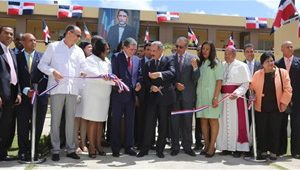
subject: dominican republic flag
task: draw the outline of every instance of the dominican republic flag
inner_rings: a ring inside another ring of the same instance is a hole
[[[160,22],[173,21],[179,20],[179,13],[177,12],[157,12],[157,22],[160,23]]]
[[[188,45],[190,46],[197,47],[198,45],[198,40],[196,36],[190,26],[188,26],[188,38],[189,42]]]
[[[45,45],[48,45],[46,44],[50,43],[50,37],[51,39],[49,32],[48,25],[47,27],[46,23],[44,19],[42,21],[43,31],[42,35],[43,35]]]
[[[226,45],[226,47],[229,46],[234,46],[235,44],[234,45],[233,35],[233,31],[230,35]]]
[[[91,39],[91,35],[85,23],[84,23],[83,27],[83,31],[85,36],[85,39],[89,39],[87,40]]]
[[[267,28],[267,18],[250,17],[249,17],[246,17],[246,29],[256,29],[263,28]]]
[[[8,5],[7,12],[8,15],[29,15],[33,14],[34,9],[35,5],[35,3],[27,2],[22,2],[8,1]]]
[[[82,6],[74,5],[59,5],[58,14],[58,18],[82,18],[83,8]]]
[[[272,27],[271,34],[273,33],[283,25],[292,21],[296,19],[298,19],[298,13],[296,8],[292,0],[281,0],[278,9],[278,11],[274,20],[273,26]]]
[[[144,42],[147,43],[151,42],[150,41],[149,28],[148,26],[145,32]]]

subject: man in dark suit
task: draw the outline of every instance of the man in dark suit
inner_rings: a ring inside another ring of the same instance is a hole
[[[244,63],[246,63],[247,64],[250,71],[251,77],[252,77],[255,72],[261,68],[261,65],[259,61],[255,60],[254,51],[254,45],[250,43],[244,46],[244,54],[245,58]],[[251,114],[251,110],[252,109],[248,110],[249,122],[249,127],[251,126],[252,120]],[[249,98],[250,92],[248,91],[247,90],[246,97]]]
[[[186,51],[188,44],[187,38],[183,37],[179,37],[176,41],[176,49],[177,47],[176,53],[171,57],[174,59],[176,74],[175,86],[176,96],[176,102],[173,110],[181,110],[192,109],[195,107],[196,91],[196,84],[199,78],[200,74],[199,70],[197,68],[193,68],[191,64],[192,59],[196,59],[196,56],[191,54]],[[181,131],[182,141],[181,145],[182,145],[185,153],[191,156],[196,156],[195,152],[190,148],[193,143],[192,136],[192,122],[193,114],[181,114],[177,115],[171,115],[171,142],[172,140],[171,156],[174,156],[178,154],[180,149],[179,138]]]
[[[120,9],[117,13],[117,24],[113,26],[111,26],[109,30],[107,39],[110,45],[110,47],[112,50],[116,50],[120,42],[121,42],[127,38],[129,37],[133,38],[137,38],[137,33],[135,28],[127,24],[128,22],[128,11],[124,9]]]
[[[21,33],[17,33],[19,34],[16,34],[14,41],[15,46],[16,47],[11,50],[13,51],[15,55],[17,55],[22,52],[23,52],[24,48],[23,44],[22,43],[22,38],[23,34]]]
[[[119,157],[119,153],[121,148],[121,141],[120,137],[121,131],[121,121],[123,114],[125,121],[125,133],[126,137],[125,144],[125,154],[135,156],[136,152],[132,149],[134,142],[134,128],[135,106],[135,91],[139,91],[141,89],[141,85],[138,81],[139,70],[139,66],[140,62],[138,57],[134,55],[137,49],[137,42],[132,38],[128,38],[124,40],[124,44],[123,51],[119,53],[114,57],[112,57],[112,73],[116,75],[119,78],[128,86],[130,91],[123,91],[114,86],[112,93],[112,132],[111,146],[114,157]]]
[[[37,67],[38,64],[43,54],[39,52],[35,51],[36,45],[36,39],[33,35],[29,33],[25,33],[22,38],[23,43],[24,47],[24,51],[20,53],[17,57],[18,71],[18,76],[19,80],[20,88],[22,92],[22,102],[18,108],[17,119],[18,138],[19,152],[19,160],[24,161],[29,161],[30,159],[31,145],[29,132],[32,131],[30,122],[32,118],[32,111],[33,107],[31,103],[31,100],[33,92],[33,85],[38,83],[38,92],[46,91],[47,83],[47,79],[46,75],[41,72]],[[45,117],[47,110],[48,99],[48,95],[46,95],[37,97],[36,123],[35,146],[36,152],[37,154],[38,145],[39,141],[43,128]]]
[[[291,151],[292,157],[297,158],[295,159],[300,159],[300,144],[299,146],[300,140],[300,96],[300,59],[297,57],[293,55],[294,51],[292,42],[290,41],[285,41],[281,46],[281,50],[283,54],[283,57],[276,62],[277,67],[286,69],[289,73],[289,74],[291,81],[291,85],[293,89],[293,93],[291,103],[290,102],[291,110],[290,116],[291,134]],[[280,154],[285,154],[287,149],[287,129],[288,119],[288,115],[287,113],[282,123],[281,140]]]
[[[148,154],[149,149],[150,149],[153,136],[153,131],[155,131],[156,122],[158,119],[158,138],[156,144],[156,155],[160,158],[164,158],[163,152],[165,147],[168,127],[168,115],[170,115],[170,112],[175,101],[176,96],[173,84],[175,80],[175,71],[174,62],[173,58],[169,57],[163,56],[163,44],[159,41],[154,41],[151,45],[151,50],[152,58],[146,66],[145,71],[149,76],[144,77],[145,81],[147,87],[150,87],[150,93],[147,100],[152,102],[148,103],[146,116],[144,136],[142,149],[137,156],[142,157]]]
[[[149,87],[146,87],[146,85],[143,78],[147,76],[148,73],[145,72],[145,69],[147,62],[151,60],[151,43],[146,43],[144,46],[144,55],[142,59],[140,61],[140,74],[139,81],[141,85],[141,90],[137,93],[138,101],[138,106],[136,107],[135,122],[135,144],[138,148],[139,149],[141,148],[143,139],[145,124],[146,118],[145,120],[146,109],[146,105],[148,101],[147,99],[148,97]]]
[[[0,161],[12,160],[7,154],[7,152],[10,147],[12,143],[11,142],[10,137],[14,135],[15,117],[14,113],[15,105],[21,104],[21,99],[20,90],[17,77],[17,66],[16,57],[12,50],[9,49],[9,45],[10,45],[13,39],[14,34],[14,30],[10,27],[0,27],[0,46],[1,44],[0,53],[0,112]]]

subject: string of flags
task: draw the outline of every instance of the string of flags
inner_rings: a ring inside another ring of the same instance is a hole
[[[171,21],[178,21],[179,19],[179,12],[157,12],[157,17],[156,15],[157,19],[157,23]]]
[[[300,23],[299,14],[294,4],[293,0],[280,0],[277,13],[272,26],[271,32],[270,34],[274,33],[278,29],[282,26],[288,23],[295,21],[299,21],[298,28],[298,36],[300,39]],[[15,16],[18,15],[30,15],[34,14],[35,3],[30,2],[26,2],[8,1],[7,14]],[[66,18],[82,18],[83,12],[83,6],[75,5],[58,5],[57,18],[61,19]],[[245,29],[262,29],[267,28],[268,24],[267,22],[267,18],[255,17],[245,17]],[[179,21],[180,13],[178,12],[161,12],[157,11],[156,14],[157,23],[172,21]],[[188,38],[190,46],[197,46],[199,42],[195,34],[189,25],[188,28]],[[45,44],[48,44],[50,40],[50,32],[48,27],[46,24],[45,20],[42,21],[43,29],[43,36]],[[86,39],[91,39],[91,35],[85,23],[83,25],[83,32]],[[146,43],[150,41],[149,25],[145,32],[144,42]],[[234,45],[233,37],[232,32],[229,38],[226,45]]]
[[[35,3],[27,2],[22,2],[8,1],[8,5],[7,12],[8,15],[29,15],[33,14],[34,9],[35,5]]]
[[[267,28],[267,18],[251,17],[246,17],[246,29],[254,29]]]
[[[60,18],[82,18],[83,8],[82,6],[74,5],[59,5],[58,13],[57,17]]]

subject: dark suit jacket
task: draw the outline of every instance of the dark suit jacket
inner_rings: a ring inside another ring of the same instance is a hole
[[[158,67],[156,70],[155,61],[154,59],[153,59],[149,61],[149,65],[148,63],[145,68],[145,72],[148,76],[144,77],[145,79],[146,86],[150,87],[154,85],[158,87],[162,87],[161,91],[163,95],[162,96],[159,92],[155,93],[151,92],[149,95],[149,101],[160,104],[161,105],[169,105],[175,103],[176,97],[174,86],[175,79],[175,75],[176,73],[174,63],[174,59],[171,57],[162,56],[159,63]],[[161,72],[162,74],[162,78],[159,78],[154,80],[149,78],[148,73],[150,72]]]
[[[259,61],[255,60],[253,61],[255,61],[254,65],[254,69],[253,74],[258,70],[262,68],[262,67]],[[247,64],[246,60],[242,61]]]
[[[117,24],[115,25],[110,27],[108,34],[108,35],[107,39],[110,45],[111,49],[117,49],[117,47],[119,43],[119,25]],[[129,37],[131,37],[135,39],[137,39],[137,33],[135,28],[128,25],[126,25],[120,41],[122,41]]]
[[[144,80],[144,78],[148,76],[148,74],[145,69],[147,64],[151,63],[149,62],[150,60],[147,62],[145,62],[145,57],[140,60],[140,66],[139,81],[141,85],[142,88],[141,89],[138,93],[139,102],[144,103],[147,99],[148,93],[150,89],[150,87],[148,87]]]
[[[196,58],[196,56],[186,52],[184,55],[183,66],[182,64],[182,69],[180,72],[179,63],[179,57],[177,53],[173,54],[171,57],[175,58],[174,59],[176,74],[175,84],[176,82],[184,84],[185,88],[182,92],[178,91],[175,87],[176,91],[176,94],[177,100],[181,100],[184,102],[190,103],[194,103],[196,99],[196,85],[198,80],[200,76],[200,72],[198,69],[194,71],[192,66],[191,64],[191,60],[194,58]]]
[[[38,91],[41,92],[45,90],[46,90],[48,81],[47,76],[38,69],[37,66],[43,54],[39,52],[35,51],[32,61],[31,73],[28,69],[28,67],[26,57],[24,52],[22,52],[17,56],[18,70],[18,75],[21,92],[26,87],[31,87],[29,88],[33,89],[33,85],[34,83],[38,84]],[[38,97],[38,100],[41,100],[42,103],[45,104],[48,102],[48,95],[43,95],[45,96]],[[22,94],[22,98],[26,97],[24,96],[26,95]]]
[[[293,59],[290,69],[289,74],[291,80],[291,84],[293,91],[292,100],[293,104],[299,105],[300,103],[300,59],[298,57],[294,56]],[[275,63],[277,67],[286,69],[285,62],[283,57],[277,61]]]
[[[10,80],[11,82],[10,72],[10,68],[5,54],[1,46],[0,47],[0,96],[2,100],[3,101],[12,99],[11,98],[11,97],[15,98],[18,93],[20,93],[19,83],[18,85],[17,83],[18,88],[15,88],[14,92],[15,96],[11,96],[12,90],[11,92],[11,87]],[[18,73],[18,71],[16,57],[13,51],[11,50],[10,49],[10,54],[11,54],[16,72],[17,75]]]
[[[135,84],[133,84],[132,79],[134,79],[138,81],[139,63],[140,65],[139,60],[137,60],[133,59],[133,70],[131,74],[128,70],[127,60],[125,55],[124,52],[121,52],[116,55],[117,56],[112,57],[112,62],[111,60],[112,66],[112,73],[114,74],[124,82],[130,89],[130,92],[124,91],[122,93],[118,93],[118,87],[116,86],[113,87],[112,94],[112,100],[116,100],[120,102],[127,102],[135,99],[135,91],[134,93]]]

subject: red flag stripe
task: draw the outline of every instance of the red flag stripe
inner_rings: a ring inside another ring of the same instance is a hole
[[[81,6],[73,6],[73,10],[83,10],[83,7]]]
[[[8,9],[8,15],[19,15],[19,9],[18,9],[10,8],[12,9]]]

